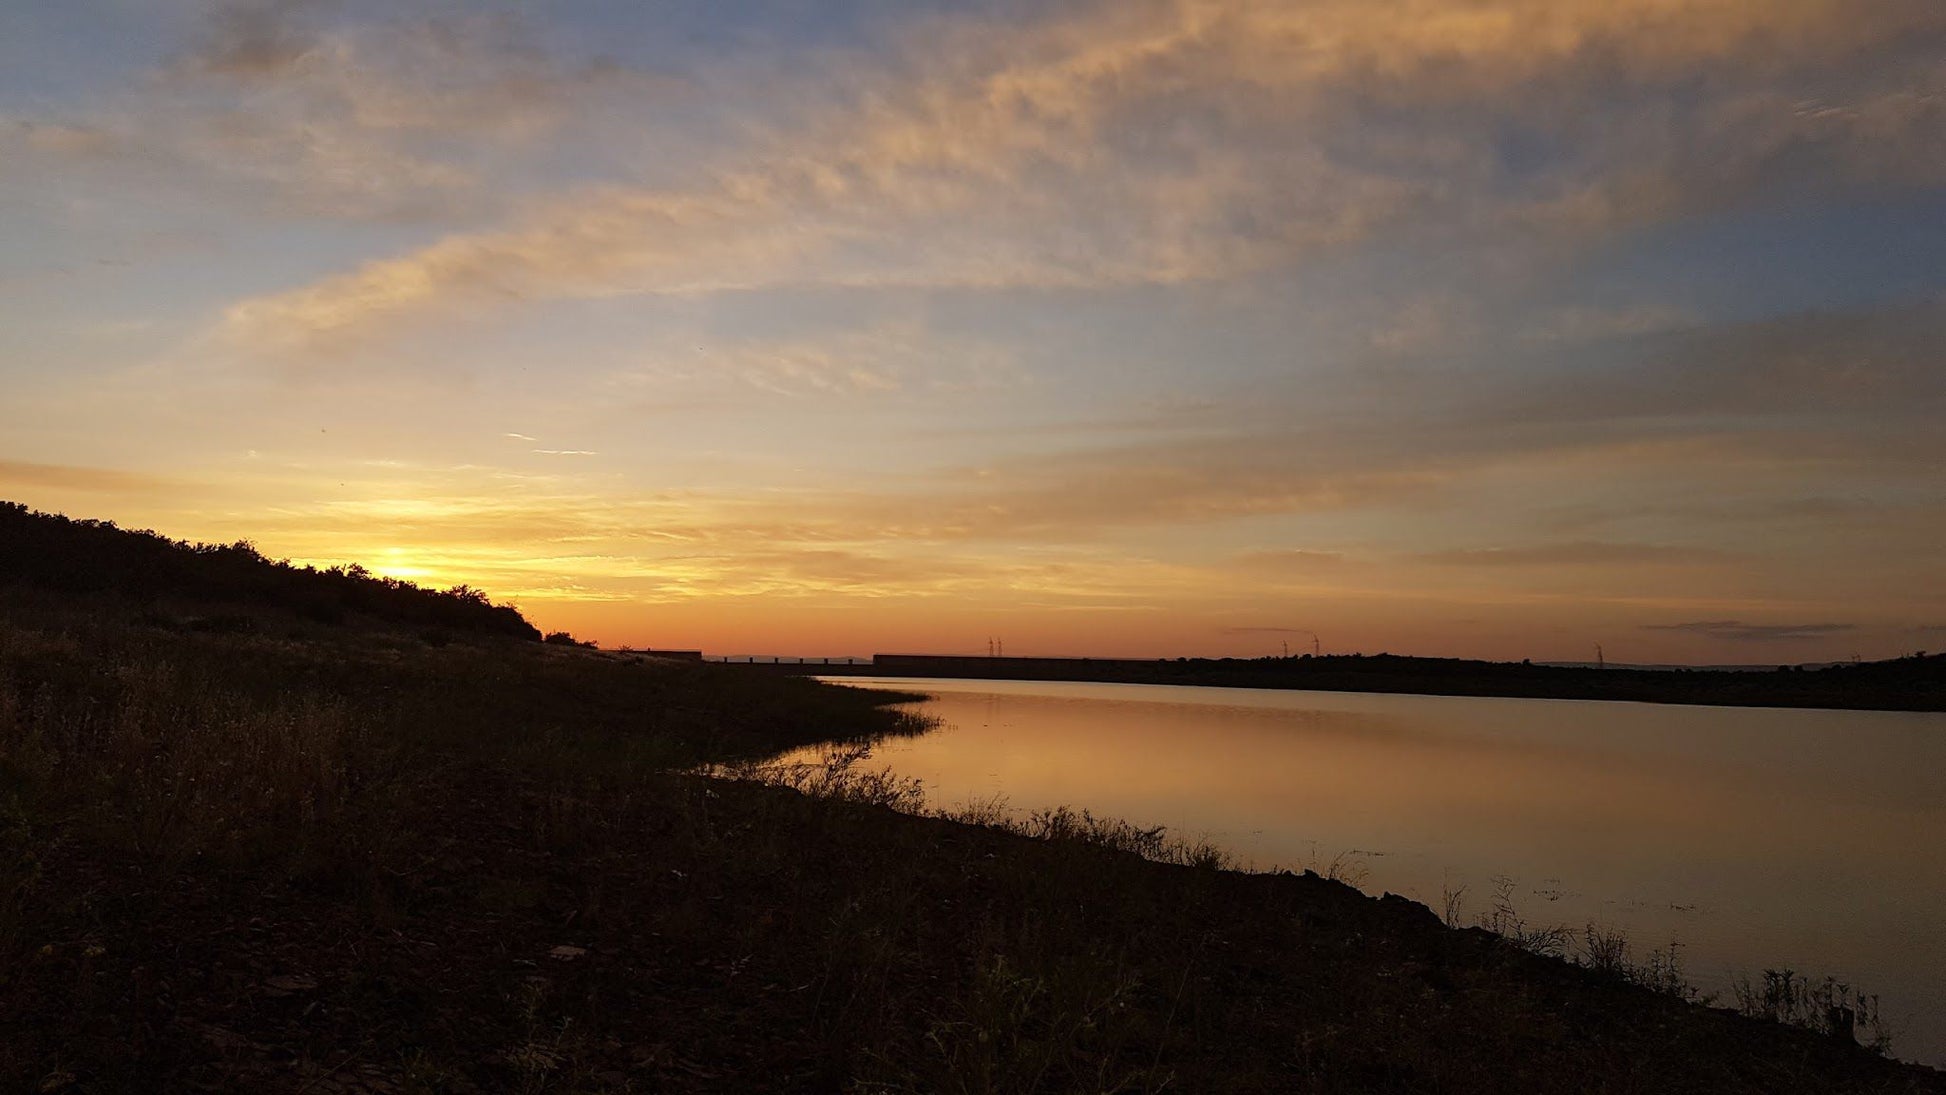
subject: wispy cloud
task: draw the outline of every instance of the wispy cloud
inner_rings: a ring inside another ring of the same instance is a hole
[[[615,373],[607,381],[618,388],[661,387],[672,381],[705,385],[722,381],[780,396],[873,396],[912,390],[963,391],[1012,382],[1019,374],[1015,351],[990,340],[939,332],[914,319],[889,319],[839,328],[809,330],[786,337],[724,337],[693,334],[648,348],[642,355],[647,363]]]
[[[1598,308],[1572,307],[1554,311],[1521,333],[1522,340],[1540,343],[1574,343],[1625,336],[1652,334],[1701,325],[1700,317],[1693,311],[1673,305],[1649,304],[1620,308]]]
[[[195,50],[182,59],[182,67],[201,72],[256,78],[286,73],[320,45],[318,35],[302,21],[308,4],[302,0],[225,0],[212,6]]]
[[[1684,632],[1726,641],[1759,643],[1823,638],[1856,630],[1856,625],[1847,623],[1757,624],[1734,620],[1700,621],[1660,625],[1644,625],[1646,630]]]
[[[135,494],[177,490],[183,485],[166,477],[114,469],[0,460],[0,486],[11,488],[73,490],[90,492]]]
[[[1737,557],[1723,550],[1691,546],[1584,541],[1510,548],[1463,549],[1416,554],[1413,559],[1442,565],[1476,567],[1574,566],[1609,566],[1635,564],[1680,565],[1720,562]]]
[[[841,44],[733,34],[682,52],[611,30],[612,7],[528,8],[533,24],[441,0],[391,8],[262,0],[211,6],[119,90],[8,107],[0,131],[8,252],[9,389],[0,430],[47,464],[0,464],[0,481],[36,498],[124,491],[237,535],[564,599],[959,597],[968,608],[1175,610],[1206,640],[1225,623],[1317,621],[1311,603],[1351,597],[1427,633],[1519,603],[1550,629],[1577,611],[1658,644],[1906,634],[1934,584],[1929,551],[1946,533],[1937,472],[1946,458],[1946,313],[1928,243],[1884,260],[1826,255],[1931,210],[1946,183],[1946,10],[1925,0],[1069,0],[1056,4],[875,5]],[[95,264],[159,220],[207,233],[208,247],[166,272]],[[105,465],[170,469],[197,491],[48,455],[81,451]],[[153,329],[82,338],[83,323],[151,315]]]
[[[515,196],[509,183],[536,182],[538,165],[564,140],[619,99],[639,108],[687,96],[682,80],[604,63],[568,62],[536,47],[531,29],[505,16],[455,12],[416,17],[405,11],[368,22],[333,21],[330,5],[281,0],[234,0],[213,5],[188,43],[128,92],[61,114],[0,115],[0,148],[53,158],[42,166],[56,181],[139,168],[157,188],[219,189],[259,207],[309,218],[448,223],[506,210]],[[33,170],[35,159],[20,155],[16,171]]]
[[[1252,551],[1235,556],[1235,563],[1240,566],[1256,569],[1295,573],[1314,572],[1321,569],[1338,567],[1346,561],[1344,554],[1339,552],[1292,549]]]
[[[922,22],[892,64],[845,57],[846,76],[790,92],[814,106],[704,186],[669,188],[612,179],[569,191],[501,227],[464,234],[291,291],[239,302],[227,315],[234,333],[287,346],[366,334],[393,323],[508,300],[708,291],[782,285],[999,287],[1164,284],[1241,275],[1382,231],[1530,230],[1574,235],[1736,204],[1763,190],[1813,190],[1863,182],[1911,186],[1946,179],[1946,155],[1930,137],[1946,120],[1946,80],[1915,42],[1946,44],[1946,17],[1921,0],[1891,0],[1865,8],[1830,0],[1777,5],[1737,0],[1542,3],[1520,0],[1437,6],[1344,0],[1270,4],[1240,2],[1093,4],[1008,26],[970,16]],[[1547,142],[1556,154],[1515,169],[1493,158],[1495,141],[1512,134]],[[1796,109],[1810,88],[1845,97],[1846,111],[1804,113]],[[1667,123],[1674,104],[1701,90],[1680,128]]]
[[[1438,419],[1400,430],[1399,444],[1422,451],[1593,451],[1631,444],[1694,447],[1693,458],[1782,465],[1878,465],[1922,471],[1946,455],[1946,436],[1926,425],[1946,410],[1946,370],[1938,369],[1936,347],[1946,340],[1946,299],[1928,299],[1848,310],[1803,312],[1758,321],[1711,324],[1651,335],[1579,367],[1565,370],[1551,354],[1504,356],[1493,369],[1413,378],[1439,407]]]

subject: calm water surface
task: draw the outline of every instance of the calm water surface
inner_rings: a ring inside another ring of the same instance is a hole
[[[1001,797],[1015,812],[1066,804],[1214,840],[1255,868],[1325,866],[1342,855],[1364,872],[1362,889],[1402,893],[1441,911],[1446,893],[1464,888],[1467,920],[1487,912],[1498,876],[1516,880],[1515,905],[1530,924],[1602,925],[1627,931],[1638,953],[1678,940],[1690,979],[1712,991],[1771,967],[1838,976],[1880,996],[1898,1057],[1946,1065],[1946,715],[1821,711],[1046,682],[826,678],[933,694],[916,708],[943,720],[940,731],[878,747],[873,762],[923,781],[934,806]]]

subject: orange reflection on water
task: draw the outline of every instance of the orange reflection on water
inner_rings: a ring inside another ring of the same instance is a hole
[[[1516,879],[1519,911],[1533,923],[1600,924],[1627,929],[1640,951],[1680,940],[1693,978],[1711,990],[1770,967],[1839,975],[1882,995],[1900,1056],[1946,1061],[1946,946],[1935,929],[1946,902],[1946,807],[1931,782],[1946,760],[1946,717],[1934,715],[1023,682],[894,681],[934,695],[921,708],[944,721],[940,732],[881,745],[874,762],[924,781],[931,803],[944,807],[1001,795],[1015,812],[1066,804],[1215,840],[1255,867],[1326,865],[1343,854],[1366,872],[1365,889],[1400,892],[1441,909],[1445,892],[1466,887],[1471,914],[1483,913],[1498,875]]]

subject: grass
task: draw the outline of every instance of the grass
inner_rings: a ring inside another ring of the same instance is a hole
[[[95,607],[0,597],[0,1031],[0,1090],[545,1091],[1614,1091],[1941,1090],[1939,1078],[1803,1032],[1706,1009],[1530,953],[1479,930],[1454,931],[1412,902],[1371,899],[1325,877],[1237,873],[1213,847],[1072,809],[1015,816],[994,801],[930,811],[916,785],[863,771],[865,743],[925,725],[884,705],[892,696],[570,647],[336,628],[295,618],[235,631],[182,629]],[[761,758],[816,741],[852,742],[829,761],[760,783]]]
[[[1891,1033],[1880,1013],[1878,996],[1863,992],[1830,976],[1815,980],[1787,970],[1765,970],[1759,983],[1742,977],[1733,991],[1741,1014],[1844,1038],[1861,1036],[1865,1044],[1881,1054],[1890,1050]]]
[[[1571,956],[1575,961],[1596,973],[1685,1001],[1715,1002],[1714,995],[1706,996],[1689,980],[1685,971],[1680,943],[1672,939],[1666,946],[1653,948],[1642,959],[1635,958],[1632,944],[1625,934],[1614,929],[1588,924],[1583,927],[1581,948]],[[1889,1049],[1889,1041],[1871,1047],[1883,1054]]]
[[[1098,817],[1086,809],[1063,805],[1017,815],[1006,807],[1004,798],[995,797],[955,807],[936,807],[928,801],[921,780],[863,766],[873,756],[870,742],[853,742],[819,750],[814,760],[706,766],[704,773],[713,777],[783,787],[823,800],[869,804],[905,813],[983,827],[1035,840],[1084,844],[1135,855],[1152,862],[1208,869],[1240,869],[1233,857],[1210,840],[1181,838],[1161,826],[1143,827],[1122,819]],[[923,732],[931,726],[920,720],[898,732]]]

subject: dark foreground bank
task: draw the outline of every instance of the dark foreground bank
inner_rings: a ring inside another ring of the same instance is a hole
[[[1423,907],[1310,877],[1252,875],[1162,864],[1079,841],[1044,841],[770,787],[677,774],[676,768],[764,755],[809,741],[914,729],[870,694],[703,665],[660,663],[489,636],[472,640],[263,617],[244,633],[200,630],[168,617],[119,614],[112,604],[9,594],[0,605],[0,1091],[1697,1091],[1943,1091],[1946,1078],[1807,1032],[1709,1009],[1525,951],[1481,930],[1449,930]]]

